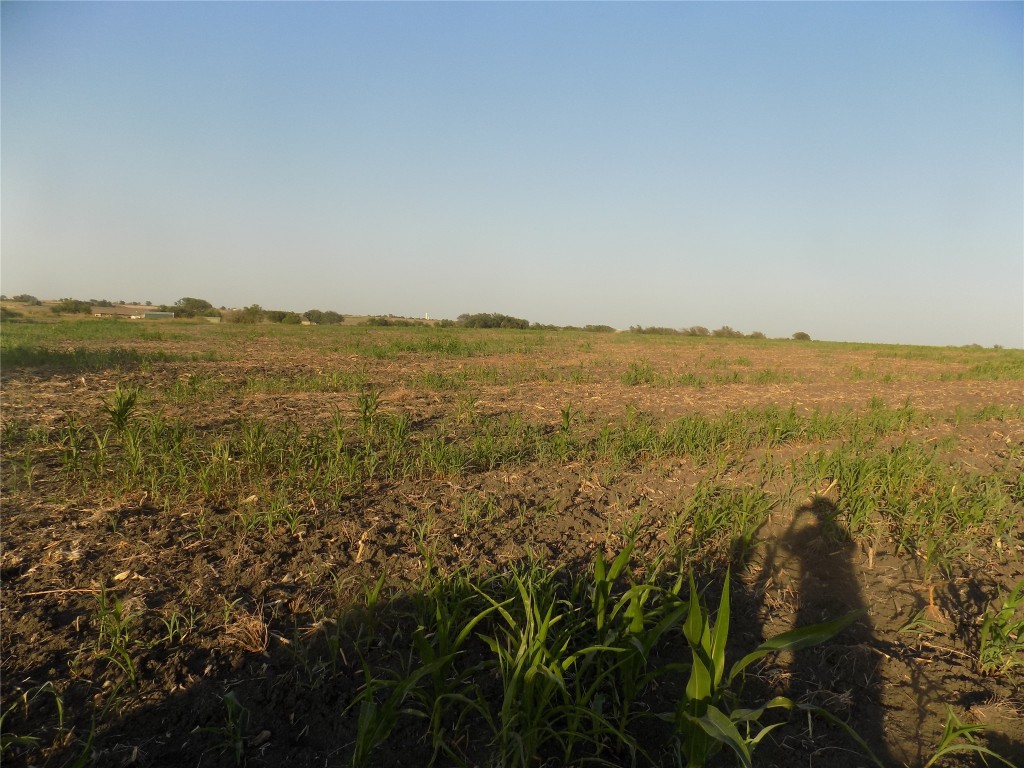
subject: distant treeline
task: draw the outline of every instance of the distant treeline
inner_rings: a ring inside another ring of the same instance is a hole
[[[173,312],[176,317],[220,317],[226,322],[252,324],[266,322],[284,324],[298,324],[306,322],[318,325],[337,325],[343,323],[345,317],[336,311],[313,309],[300,313],[277,310],[265,310],[257,303],[238,310],[217,309],[207,300],[184,296],[172,305],[161,305],[155,309],[164,312]],[[464,328],[569,331],[600,333],[613,333],[617,330],[610,325],[561,326],[539,323],[500,313],[463,313],[456,320],[442,319],[432,323],[442,328],[460,327]],[[633,325],[629,329],[629,333],[649,335],[671,335],[700,337],[766,339],[766,335],[759,331],[744,333],[727,326],[712,330],[700,325],[683,328]],[[90,313],[93,306],[112,307],[116,304],[108,300],[91,299],[87,301],[65,298],[53,305],[52,311],[59,314]],[[430,321],[412,319],[390,315],[379,315],[366,318],[361,325],[375,327],[421,327],[431,325]],[[35,305],[42,304],[36,297],[26,294],[10,297],[0,296],[3,300]],[[810,335],[798,330],[791,338],[798,340],[811,341]],[[116,305],[126,305],[123,300]]]
[[[727,326],[712,330],[700,325],[681,329],[652,326],[648,327],[638,326],[631,326],[630,333],[661,335],[677,335],[699,337],[744,338],[757,338],[762,339],[766,338],[764,333],[757,331],[747,334]]]

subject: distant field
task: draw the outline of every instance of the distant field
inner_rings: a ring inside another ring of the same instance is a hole
[[[752,750],[754,765],[868,766],[867,748],[885,766],[975,765],[982,747],[1020,764],[1024,755],[1024,351],[574,332],[210,324],[196,321],[46,320],[2,323],[2,723],[4,764],[263,765],[739,765]],[[784,649],[735,662],[779,634]],[[824,621],[820,636],[790,632]]]

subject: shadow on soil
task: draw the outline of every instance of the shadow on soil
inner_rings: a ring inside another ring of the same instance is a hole
[[[880,694],[881,678],[873,626],[855,572],[856,545],[838,518],[839,510],[825,497],[816,497],[795,511],[791,522],[781,535],[768,540],[761,571],[754,583],[760,586],[761,615],[774,613],[766,594],[772,588],[797,605],[778,606],[783,616],[793,612],[792,627],[802,627],[838,618],[852,611],[863,611],[863,616],[831,642],[799,651],[779,660],[774,672],[777,687],[796,702],[820,706],[847,722],[885,766],[900,765],[888,751],[885,736],[885,713]],[[795,738],[782,738],[778,743],[785,751],[769,749],[760,757],[770,759],[772,765],[818,764],[827,765],[870,765],[870,758],[857,752],[853,741],[834,725],[817,721]],[[797,753],[805,756],[801,761],[796,758]]]

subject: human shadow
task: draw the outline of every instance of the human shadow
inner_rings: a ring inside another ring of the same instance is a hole
[[[772,627],[772,633],[832,621],[853,612],[860,612],[859,618],[828,642],[781,656],[773,673],[774,687],[799,704],[820,707],[840,719],[862,739],[880,765],[901,765],[888,748],[885,732],[885,709],[882,699],[881,656],[877,651],[869,607],[860,589],[855,568],[856,544],[839,518],[839,509],[826,497],[815,496],[797,508],[783,533],[767,541],[757,583],[765,625],[773,618],[788,619],[791,614],[791,627]],[[834,733],[823,739],[824,732],[840,727],[817,717],[801,736],[786,738],[771,757],[777,765],[817,764],[819,759],[832,766],[870,766],[871,760],[848,734]],[[834,749],[836,744],[849,744],[849,752]]]

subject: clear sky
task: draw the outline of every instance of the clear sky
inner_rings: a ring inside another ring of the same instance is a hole
[[[785,337],[800,329],[819,339],[1024,347],[1024,7],[1022,3],[5,3],[1,4],[2,292],[167,303],[192,295],[219,305],[453,317],[464,312],[501,312],[543,323],[731,327]]]

